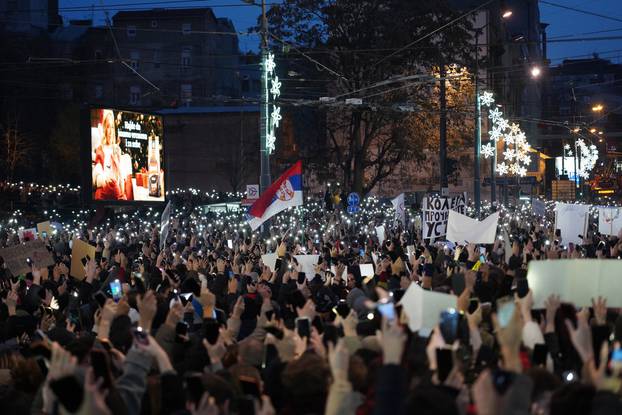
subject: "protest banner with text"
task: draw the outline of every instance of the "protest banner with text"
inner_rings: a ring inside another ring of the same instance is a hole
[[[0,249],[0,255],[4,260],[6,267],[10,270],[13,275],[25,274],[31,271],[31,267],[27,262],[27,258],[31,259],[33,264],[38,267],[46,267],[55,264],[53,256],[48,250],[42,240],[34,240],[22,244]]]
[[[452,210],[462,214],[466,214],[466,193],[453,196],[427,195],[423,200],[422,207],[422,234],[424,239],[439,238],[446,235],[447,223],[449,215],[449,211]]]

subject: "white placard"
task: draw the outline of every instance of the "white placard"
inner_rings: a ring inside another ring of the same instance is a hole
[[[376,234],[380,244],[382,244],[384,241],[386,236],[385,231],[385,227],[383,226],[379,226],[375,228]]]
[[[496,232],[499,216],[499,212],[495,212],[483,220],[479,221],[451,210],[449,212],[447,228],[447,234],[446,238],[448,241],[455,242],[459,244],[469,243],[482,244],[491,244],[495,242]]]
[[[269,267],[272,272],[276,271],[275,267],[276,263],[276,261],[278,258],[278,254],[276,253],[268,253],[270,254],[265,254],[261,256],[262,261],[265,266]]]
[[[422,208],[422,213],[423,217],[422,224],[422,238],[434,240],[446,235],[446,231],[448,216],[450,210],[454,210],[462,214],[466,214],[466,195],[463,194],[451,197],[432,195],[427,196],[423,199]]]
[[[561,230],[561,236],[562,244],[566,246],[570,243],[578,245],[582,244],[582,240],[579,235],[584,236],[586,231],[587,223],[589,215],[589,205],[560,203],[556,203],[555,228]]]
[[[457,304],[457,297],[453,295],[424,290],[418,284],[410,284],[400,302],[403,306],[403,310],[408,318],[408,325],[411,331],[415,332],[422,330],[428,331],[433,329],[440,321],[440,313],[449,308],[456,308]]]
[[[374,275],[374,268],[372,264],[360,264],[359,266],[361,277],[365,278],[366,277],[373,277]]]
[[[622,228],[622,208],[612,207],[599,207],[599,233],[606,235],[611,235],[618,236]]]
[[[306,274],[307,279],[313,279],[315,276],[315,267],[319,260],[319,255],[295,255],[296,260],[297,260],[301,267],[301,271]]]
[[[529,286],[533,293],[534,308],[544,308],[544,301],[552,294],[559,295],[562,302],[569,302],[578,307],[591,307],[591,299],[600,296],[606,297],[608,307],[622,307],[622,291],[620,287],[622,283],[622,261],[610,259],[560,259],[558,260],[530,261],[527,277]]]

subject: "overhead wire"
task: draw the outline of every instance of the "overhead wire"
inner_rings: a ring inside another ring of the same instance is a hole
[[[622,22],[622,18],[619,18],[598,13],[587,10],[580,9],[573,7],[560,4],[545,0],[540,0],[540,3],[555,7],[572,11],[605,19],[620,22]]]
[[[435,29],[421,37],[411,42],[405,46],[398,49],[394,52],[374,63],[374,67],[388,59],[418,43],[428,38],[450,26],[490,4],[495,0],[488,0],[471,10],[455,18],[443,25]]]

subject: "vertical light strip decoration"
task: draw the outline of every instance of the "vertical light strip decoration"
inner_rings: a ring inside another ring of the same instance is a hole
[[[275,150],[276,138],[276,130],[278,127],[282,118],[281,109],[276,103],[276,99],[280,96],[280,91],[282,84],[275,72],[276,66],[273,53],[268,53],[264,66],[268,76],[268,84],[266,94],[269,98],[269,109],[267,115],[266,126],[267,130],[266,141],[266,150],[268,154],[272,154]]]

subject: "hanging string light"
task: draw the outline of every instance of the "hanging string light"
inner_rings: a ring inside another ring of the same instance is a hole
[[[489,132],[490,141],[481,147],[481,153],[486,158],[497,156],[499,160],[499,154],[497,154],[498,142],[504,142],[506,148],[502,154],[503,158],[501,162],[495,166],[498,174],[503,175],[509,174],[513,175],[524,176],[527,174],[527,168],[532,160],[529,154],[531,147],[527,141],[525,133],[521,130],[519,125],[515,123],[511,123],[505,118],[499,108],[494,107],[495,101],[493,94],[490,92],[484,92],[480,97],[481,105],[489,108],[489,112],[488,117],[491,121],[491,128]]]

